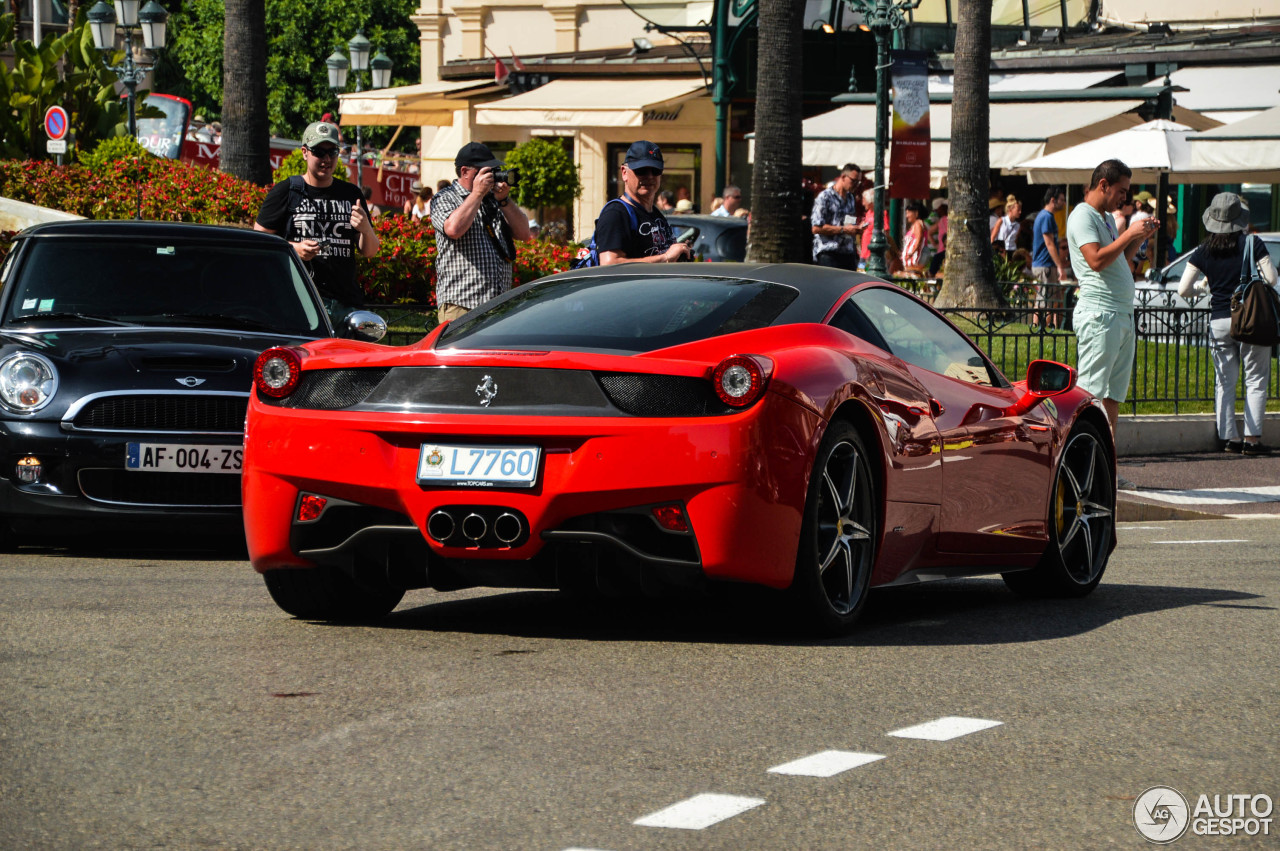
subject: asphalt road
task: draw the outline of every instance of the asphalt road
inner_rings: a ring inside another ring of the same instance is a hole
[[[771,625],[768,606],[757,600],[583,608],[551,592],[414,592],[380,625],[334,626],[292,620],[274,607],[259,579],[234,552],[211,560],[205,550],[136,552],[136,546],[75,552],[27,549],[0,559],[0,843],[5,848],[603,849],[1146,848],[1133,824],[1134,799],[1151,786],[1167,784],[1185,795],[1280,794],[1278,606],[1280,517],[1126,525],[1102,587],[1085,601],[1027,603],[1015,598],[994,578],[875,592],[860,630],[839,641],[798,641]],[[950,716],[984,721],[983,728],[942,742],[887,734]],[[1268,837],[1182,837],[1178,848],[1277,847],[1276,824]],[[830,777],[769,771],[807,757]]]

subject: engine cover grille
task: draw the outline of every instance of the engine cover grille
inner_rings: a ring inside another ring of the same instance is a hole
[[[288,408],[329,410],[338,410],[351,407],[363,401],[382,381],[390,370],[386,368],[345,368],[337,369],[303,370],[298,386],[288,397],[277,399],[259,395],[260,401],[269,405]]]
[[[90,402],[76,414],[73,423],[76,429],[137,430],[188,432],[220,432],[235,434],[243,431],[248,401],[247,396],[161,394],[157,395],[127,395],[99,398]]]
[[[626,413],[636,416],[658,417],[709,416],[728,414],[736,410],[721,402],[714,392],[710,382],[704,379],[680,376],[626,373],[597,373],[596,378],[612,404]]]

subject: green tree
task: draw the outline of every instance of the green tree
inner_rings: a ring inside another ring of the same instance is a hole
[[[219,168],[224,172],[260,185],[266,185],[270,179],[270,145],[267,103],[265,12],[264,0],[227,0],[225,14],[223,131]]]
[[[512,188],[512,194],[517,204],[528,209],[537,209],[537,221],[544,222],[544,208],[566,206],[581,195],[582,191],[579,169],[563,146],[547,139],[535,137],[510,151],[504,161],[506,168],[517,170],[518,183]]]
[[[39,47],[28,40],[17,39],[14,15],[0,15],[0,51],[12,50],[14,55],[13,70],[0,66],[0,125],[0,157],[25,159],[47,159],[42,117],[50,106],[61,105],[69,114],[71,135],[79,147],[92,149],[101,139],[128,133],[124,125],[126,107],[115,91],[115,74],[107,69],[94,44],[83,15],[67,33],[44,38]]]
[[[394,62],[392,86],[420,83],[419,31],[409,18],[420,6],[419,0],[327,0],[319,5],[313,0],[265,0],[266,70],[267,111],[271,134],[297,138],[307,125],[327,112],[338,114],[336,95],[329,89],[325,59],[339,46],[345,54],[347,43],[361,27],[376,49],[381,47]],[[210,120],[223,117],[224,95],[224,70],[223,53],[226,4],[223,0],[183,0],[179,9],[170,5],[168,60],[158,70],[155,90],[186,97],[197,111]],[[395,128],[366,127],[365,140],[385,145]],[[231,67],[227,73],[246,74],[247,68]],[[370,82],[367,70],[363,75],[366,89]]]
[[[988,204],[990,177],[989,139],[989,89],[992,4],[987,0],[959,0],[956,30],[953,103],[948,188],[950,198],[946,262],[943,285],[935,301],[937,307],[1001,307],[1007,304],[995,280],[988,223]]]
[[[803,262],[810,259],[809,240],[802,227],[807,204],[802,188],[802,42],[805,0],[759,0],[757,90],[755,115],[756,151],[752,183],[752,220],[748,259],[761,262]]]

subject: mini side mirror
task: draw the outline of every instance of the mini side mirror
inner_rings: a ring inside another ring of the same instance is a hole
[[[358,310],[347,315],[344,322],[346,332],[343,336],[370,342],[378,342],[387,334],[387,323],[377,314],[370,311]]]
[[[1005,410],[1005,416],[1019,416],[1028,412],[1038,404],[1041,400],[1067,392],[1075,386],[1077,375],[1075,369],[1063,364],[1047,360],[1035,360],[1028,365],[1026,377],[1026,392],[1016,403]]]

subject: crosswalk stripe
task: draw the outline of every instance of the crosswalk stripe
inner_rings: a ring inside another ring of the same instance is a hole
[[[996,726],[1000,726],[1004,722],[952,716],[942,718],[894,731],[887,734],[896,737],[940,741],[946,741]]]
[[[828,750],[767,769],[769,773],[803,776],[822,777],[830,777],[848,770],[883,759],[885,755],[835,750]]]
[[[764,804],[765,799],[712,793],[702,793],[636,820],[634,824],[640,826],[700,830]]]

